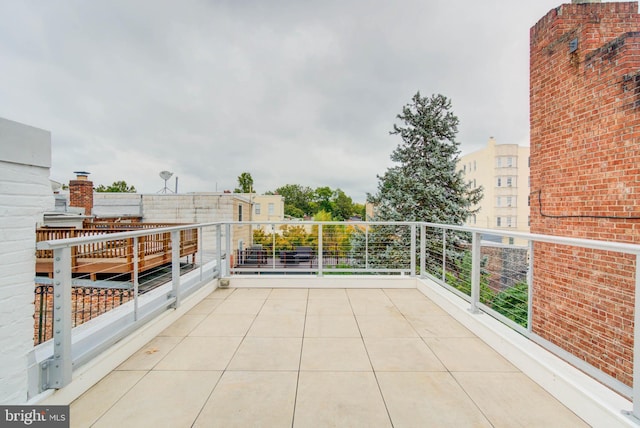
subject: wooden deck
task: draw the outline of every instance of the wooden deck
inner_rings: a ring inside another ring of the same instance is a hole
[[[172,253],[171,238],[170,232],[154,232],[139,238],[136,250],[133,238],[121,239],[105,242],[82,244],[72,248],[72,273],[76,276],[86,276],[94,280],[100,275],[132,274],[134,266],[134,255],[137,250],[139,274],[146,271],[171,262]],[[167,224],[133,223],[131,224],[109,225],[100,224],[95,227],[75,229],[39,228],[36,232],[37,242],[49,240],[109,234],[131,230],[176,226]],[[198,248],[198,230],[195,228],[181,231],[180,257],[194,256]],[[53,277],[53,250],[37,250],[36,257],[36,274]]]

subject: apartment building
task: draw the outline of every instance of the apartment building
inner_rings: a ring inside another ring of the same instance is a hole
[[[520,231],[529,231],[529,147],[520,146],[516,144],[498,144],[494,138],[490,137],[486,147],[482,149],[461,157],[458,163],[458,168],[463,171],[468,182],[475,188],[482,186],[484,190],[484,196],[479,205],[480,210],[474,215],[469,218],[465,224],[471,226],[496,229],[512,229]]]

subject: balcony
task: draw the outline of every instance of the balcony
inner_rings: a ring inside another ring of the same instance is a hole
[[[71,404],[72,426],[358,426],[637,426],[633,411],[634,369],[620,364],[619,374],[590,363],[586,350],[578,356],[536,335],[536,275],[557,276],[566,283],[570,274],[546,271],[536,264],[536,256],[553,247],[573,261],[578,254],[565,248],[589,249],[596,260],[606,251],[612,272],[582,277],[583,284],[622,277],[635,283],[635,258],[640,251],[637,246],[429,224],[361,224],[348,241],[333,239],[344,232],[334,223],[309,223],[307,229],[315,259],[294,268],[278,265],[280,235],[260,236],[267,261],[265,267],[237,263],[239,237],[247,243],[246,226],[258,231],[259,225],[235,224],[196,225],[202,238],[195,269],[182,276],[177,242],[167,283],[139,296],[133,271],[134,300],[75,328],[70,321],[71,304],[62,297],[71,287],[71,248],[94,239],[138,239],[143,232],[128,232],[114,238],[96,237],[44,242],[38,246],[53,250],[61,271],[53,280],[60,291],[54,310],[54,339],[37,346],[33,352],[34,373],[41,373],[39,397],[44,404]],[[523,303],[513,305],[513,313],[498,311],[497,294],[525,283],[525,314],[516,311]],[[523,247],[482,245],[482,233],[525,239],[531,244]],[[593,342],[617,341],[604,332]],[[180,240],[180,228],[168,228],[173,240]]]

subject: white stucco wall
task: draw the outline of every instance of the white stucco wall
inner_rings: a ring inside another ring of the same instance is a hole
[[[35,242],[35,228],[45,211],[54,209],[54,201],[49,180],[49,172],[51,157],[51,138],[49,132],[0,118],[0,350],[0,404],[21,404],[27,401],[27,354],[33,348],[34,310]]]

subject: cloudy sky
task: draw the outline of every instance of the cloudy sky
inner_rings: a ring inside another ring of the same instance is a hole
[[[179,192],[233,190],[241,172],[250,172],[259,194],[286,184],[339,187],[359,203],[376,190],[377,179],[391,164],[389,157],[399,139],[388,134],[400,110],[418,90],[424,95],[440,93],[450,98],[460,122],[458,138],[463,154],[482,148],[491,135],[500,143],[528,144],[528,70],[529,28],[560,2],[555,0],[518,1],[510,0],[334,0],[312,1],[286,0],[158,0],[60,1],[0,0],[0,117],[48,130],[52,132],[52,179],[67,184],[77,170],[89,171],[95,185],[124,180],[144,193],[155,193],[164,187],[158,173],[165,169],[179,177]]]

